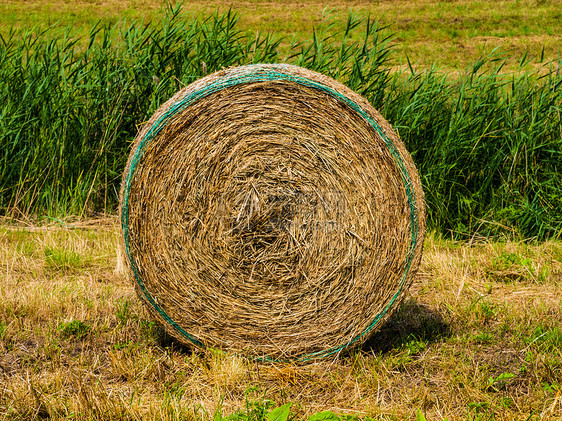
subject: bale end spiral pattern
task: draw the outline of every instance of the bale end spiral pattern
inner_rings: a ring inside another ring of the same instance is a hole
[[[259,65],[227,69],[202,78],[178,92],[155,113],[136,138],[123,178],[120,203],[124,250],[136,290],[151,312],[175,338],[185,343],[233,351],[257,358],[281,360],[307,360],[330,355],[365,341],[395,309],[412,281],[421,257],[425,227],[425,206],[421,184],[413,161],[393,129],[367,101],[340,83],[318,73],[290,65]]]

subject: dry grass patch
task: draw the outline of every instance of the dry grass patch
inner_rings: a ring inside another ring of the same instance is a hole
[[[428,419],[506,420],[559,419],[562,415],[562,316],[561,243],[530,244],[509,242],[469,245],[432,237],[427,240],[421,274],[400,310],[366,345],[352,353],[306,365],[258,363],[216,351],[196,353],[175,343],[154,324],[138,301],[129,282],[114,273],[118,229],[115,221],[79,228],[2,226],[0,235],[0,419],[18,420],[39,419],[152,419],[156,420],[211,419],[219,408],[224,416],[238,413],[238,419],[259,420],[273,407],[292,402],[290,419],[305,419],[312,413],[329,410],[352,418],[386,420],[419,419],[421,413]],[[64,264],[53,265],[44,249],[57,250]]]

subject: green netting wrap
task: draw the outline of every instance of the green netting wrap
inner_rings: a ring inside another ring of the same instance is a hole
[[[368,102],[338,82],[317,73],[289,65],[252,65],[216,72],[184,88],[158,110],[137,137],[124,174],[121,195],[121,216],[124,248],[137,291],[152,313],[178,340],[201,347],[215,347],[262,359],[305,360],[331,355],[366,340],[397,305],[412,281],[421,257],[425,227],[425,206],[419,176],[408,153],[392,128]]]

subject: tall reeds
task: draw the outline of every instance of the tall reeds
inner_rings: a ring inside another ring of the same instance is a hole
[[[513,232],[519,236],[543,238],[560,235],[562,226],[562,131],[561,113],[562,107],[562,77],[559,63],[538,71],[513,74],[500,74],[503,63],[501,56],[490,55],[453,81],[432,68],[420,74],[399,75],[395,77],[382,104],[383,112],[400,132],[419,169],[425,189],[431,226],[440,231],[451,231],[462,236],[478,234],[486,235]]]

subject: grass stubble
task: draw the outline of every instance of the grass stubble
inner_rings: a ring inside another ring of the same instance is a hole
[[[132,285],[116,267],[117,219],[111,218],[96,221],[46,225],[42,227],[3,225],[0,230],[0,419],[212,419],[219,411],[236,419],[261,419],[268,408],[292,402],[291,419],[304,419],[312,413],[329,410],[348,418],[392,420],[407,419],[463,419],[478,420],[559,419],[562,415],[562,259],[562,244],[558,241],[535,243],[509,241],[460,243],[431,234],[426,241],[425,254],[416,280],[401,308],[368,344],[345,355],[304,365],[259,363],[216,351],[194,351],[176,344],[152,321],[134,293]]]

